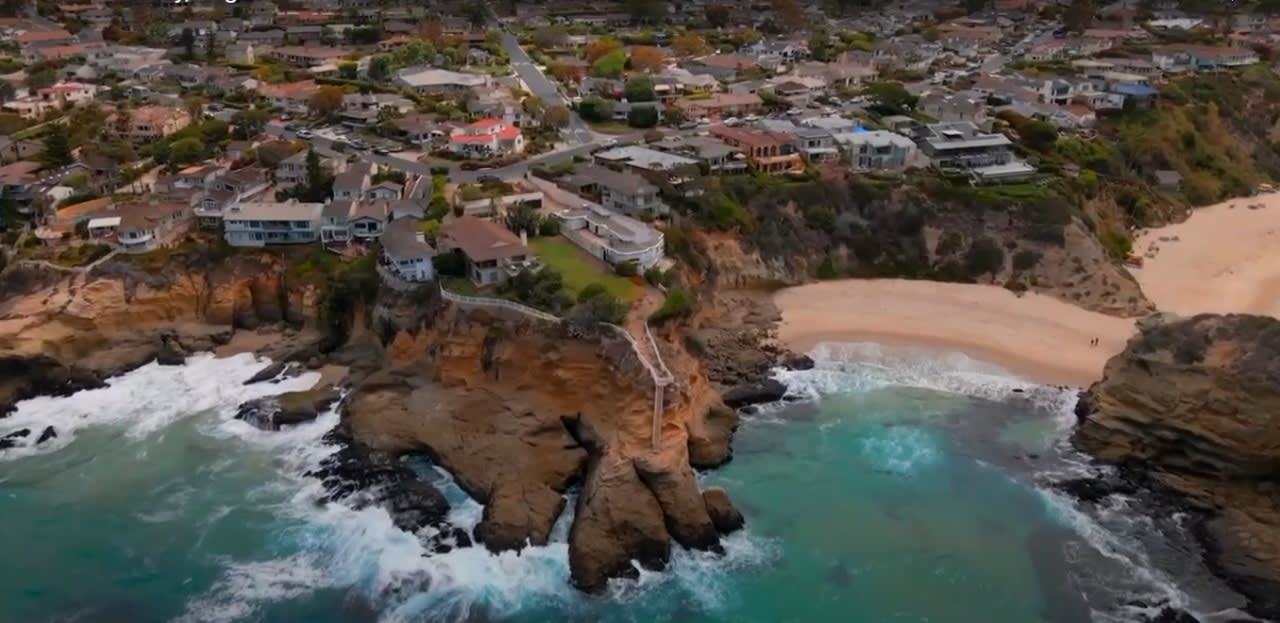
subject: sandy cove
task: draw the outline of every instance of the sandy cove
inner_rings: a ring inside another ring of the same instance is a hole
[[[846,280],[817,283],[779,291],[774,299],[783,316],[777,338],[790,349],[805,352],[821,341],[866,341],[924,347],[933,350],[962,352],[1041,382],[1084,386],[1098,377],[1107,358],[1120,350],[1134,330],[1133,320],[1113,317],[1085,310],[1047,296],[1028,293],[1020,297],[1002,287],[903,280]],[[1095,337],[1100,345],[1090,346]]]
[[[1280,193],[1233,200],[1195,210],[1186,222],[1144,232],[1134,243],[1134,253],[1146,255],[1143,266],[1130,271],[1137,279],[1143,291],[1161,310],[1183,315],[1202,313],[1246,313],[1280,316]]]
[[[811,284],[778,291],[773,300],[783,315],[777,339],[792,350],[807,351],[821,341],[867,341],[965,353],[1040,382],[1085,386],[1100,378],[1104,365],[1136,331],[1135,321],[1088,311],[1048,296],[1033,294],[1018,295],[998,286],[899,280],[843,280]],[[1250,313],[1280,316],[1280,193],[1233,200],[1196,210],[1186,222],[1144,232],[1135,243],[1135,252],[1146,254],[1144,266],[1132,270],[1147,297],[1161,310],[1189,316],[1198,313]],[[1089,344],[1096,336],[1099,346]]]

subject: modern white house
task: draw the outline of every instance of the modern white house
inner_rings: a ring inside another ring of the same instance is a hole
[[[592,255],[612,265],[633,261],[637,262],[641,270],[651,267],[664,257],[664,235],[640,221],[591,202],[584,202],[577,208],[564,210],[556,214],[561,223],[561,234]]]
[[[403,217],[392,221],[387,225],[381,239],[383,254],[383,265],[397,276],[407,281],[414,282],[431,281],[434,277],[433,259],[436,254],[435,249],[425,241],[424,235],[419,229],[420,220],[412,217]]]
[[[225,210],[223,217],[224,239],[233,246],[256,247],[277,244],[295,244],[315,242],[319,240],[324,203],[303,203],[292,200],[288,202],[242,202],[233,204]]]
[[[497,118],[489,118],[479,120],[461,128],[455,129],[449,138],[448,150],[468,158],[479,159],[524,153],[525,144],[521,129],[508,124]]]

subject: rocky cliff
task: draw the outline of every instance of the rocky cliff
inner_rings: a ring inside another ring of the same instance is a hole
[[[693,477],[691,455],[704,465],[727,461],[729,437],[714,420],[725,417],[723,407],[690,358],[671,345],[664,346],[678,381],[666,394],[659,450],[650,447],[654,385],[625,339],[596,328],[544,322],[443,306],[424,315],[418,328],[393,330],[388,347],[392,366],[370,377],[352,393],[345,422],[357,439],[374,448],[399,453],[423,452],[453,474],[461,487],[486,506],[474,536],[490,550],[499,551],[546,543],[572,489],[578,492],[569,546],[573,583],[587,592],[603,590],[609,578],[635,575],[633,560],[648,568],[661,568],[667,562],[672,542],[699,549],[718,549],[718,532]],[[406,316],[380,318],[402,328]]]
[[[220,259],[200,251],[171,255],[163,265],[138,264],[128,258],[105,263],[89,275],[79,274],[52,279],[38,278],[13,268],[4,275],[0,289],[11,294],[0,303],[0,367],[13,372],[0,379],[0,414],[8,411],[16,401],[33,394],[66,391],[95,385],[103,379],[154,360],[179,361],[188,352],[210,350],[229,341],[236,329],[254,329],[267,324],[299,328],[298,338],[282,345],[278,356],[302,358],[298,350],[316,337],[323,286],[288,277],[284,260],[272,254],[238,254]]]
[[[1082,395],[1078,413],[1083,418],[1073,438],[1075,445],[1100,459],[1123,466],[1124,471],[1181,496],[1202,520],[1196,526],[1209,564],[1250,599],[1250,612],[1272,620],[1280,618],[1280,319],[1242,315],[1202,315],[1188,319],[1146,323],[1122,353],[1109,360],[1103,378]]]

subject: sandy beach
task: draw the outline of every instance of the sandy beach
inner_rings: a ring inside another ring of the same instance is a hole
[[[1135,329],[1134,321],[1088,311],[1050,297],[1028,293],[1020,298],[1002,287],[901,280],[844,280],[818,283],[781,290],[773,298],[783,316],[777,339],[792,350],[807,351],[820,341],[865,341],[916,346],[935,350],[960,352],[993,363],[1037,382],[1084,386],[1099,378],[1107,358],[1120,351]],[[1097,346],[1089,345],[1093,337],[1101,340]]]
[[[1145,256],[1143,267],[1131,269],[1145,293],[1161,310],[1183,315],[1202,313],[1249,313],[1280,316],[1280,193],[1235,199],[1212,206],[1198,209],[1183,223],[1147,231],[1134,242],[1134,253]],[[1262,209],[1249,209],[1250,205],[1260,205]]]

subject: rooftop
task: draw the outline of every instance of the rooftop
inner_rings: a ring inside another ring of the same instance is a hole
[[[504,227],[491,221],[471,216],[462,216],[445,224],[441,231],[442,235],[474,262],[480,262],[531,254],[530,250],[514,234]]]

